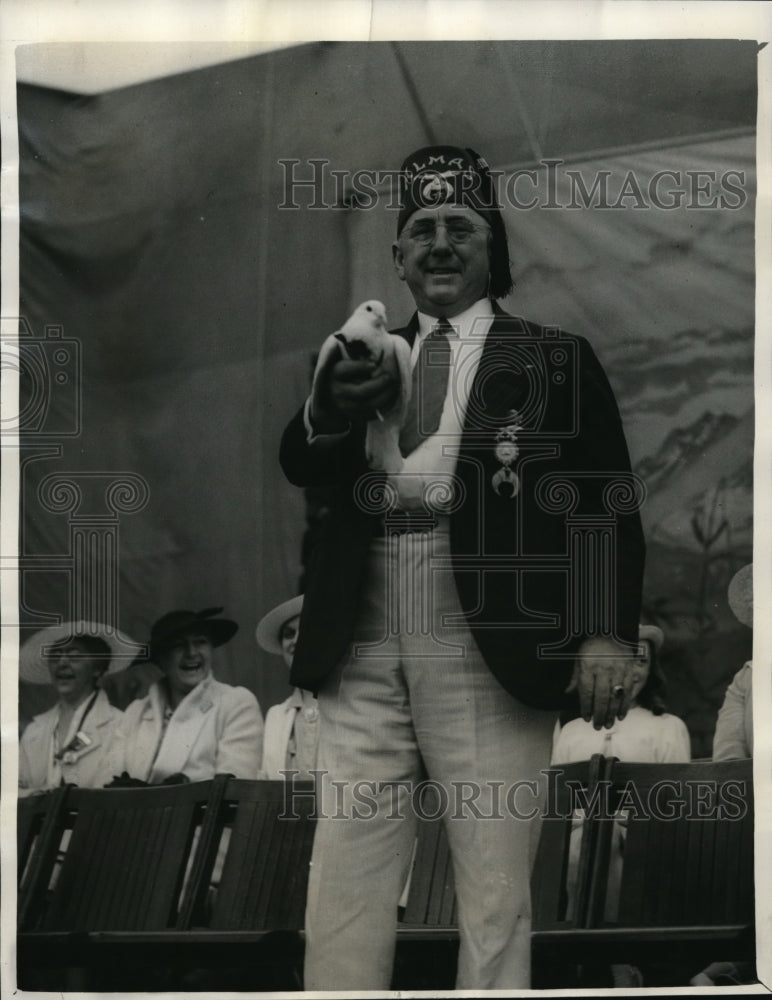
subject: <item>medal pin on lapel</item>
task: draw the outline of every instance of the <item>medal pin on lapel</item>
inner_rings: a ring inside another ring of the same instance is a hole
[[[501,466],[493,475],[491,481],[494,491],[500,496],[512,499],[518,494],[520,487],[520,481],[519,477],[512,467],[519,454],[519,447],[517,441],[517,436],[522,426],[519,421],[519,415],[516,410],[511,410],[508,415],[509,423],[497,432],[494,453]]]

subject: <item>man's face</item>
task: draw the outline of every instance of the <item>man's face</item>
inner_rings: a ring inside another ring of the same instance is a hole
[[[284,623],[281,628],[279,637],[282,649],[282,656],[287,667],[291,667],[293,660],[297,641],[299,633],[299,626],[300,616],[297,615]]]
[[[212,674],[212,658],[213,648],[209,637],[204,633],[193,631],[183,635],[157,655],[158,664],[164,672],[172,692],[183,697]]]
[[[393,259],[398,276],[408,284],[419,310],[433,316],[451,317],[464,311],[487,293],[489,269],[489,247],[491,231],[486,221],[470,207],[457,205],[442,205],[436,208],[419,209],[408,220],[397,242],[393,244]]]
[[[49,655],[48,665],[52,683],[62,701],[77,705],[93,691],[97,681],[103,670],[101,663],[81,644],[76,639],[56,647]]]

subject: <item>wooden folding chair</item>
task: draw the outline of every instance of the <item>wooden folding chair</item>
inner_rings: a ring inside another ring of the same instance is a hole
[[[451,940],[457,937],[455,889],[452,861],[444,823],[440,817],[430,818],[437,811],[438,799],[436,791],[432,786],[427,786],[423,803],[424,815],[419,820],[415,855],[409,891],[404,914],[397,926],[398,940],[439,938]]]
[[[21,929],[33,928],[40,918],[46,902],[46,895],[55,865],[59,843],[62,817],[67,791],[65,787],[39,794],[17,799],[17,926]]]
[[[427,818],[439,813],[439,797],[434,787],[428,784],[422,798],[423,814],[419,819],[408,895],[404,912],[397,924],[397,939],[393,977],[391,988],[397,990],[423,990],[452,989],[456,978],[458,935],[454,874],[445,825],[441,818]]]
[[[603,806],[583,835],[579,903],[573,921],[561,921],[560,886],[565,884],[565,872],[560,860],[566,842],[545,823],[540,846],[533,941],[540,968],[551,972],[536,985],[577,986],[574,971],[577,966],[600,968],[623,962],[657,970],[658,985],[679,985],[713,960],[752,961],[754,957],[753,828],[752,761],[663,764],[623,763],[611,758],[604,763],[601,782]],[[617,916],[613,922],[605,917],[614,825],[621,812],[626,813]]]
[[[232,811],[230,841],[209,925],[212,931],[249,931],[254,937],[272,931],[296,931],[303,928],[307,885],[315,825],[315,802],[312,783],[297,783],[293,786],[283,781],[247,781],[230,779],[225,798],[227,808]]]
[[[174,987],[220,990],[302,989],[303,931],[308,876],[315,825],[314,784],[230,779],[224,793],[216,832],[210,843],[215,844],[224,830],[228,830],[227,849],[206,926],[190,926],[146,936],[146,944],[155,951],[173,951],[182,977]],[[202,861],[201,870],[211,872],[211,865]],[[201,907],[193,900],[193,910]]]
[[[41,839],[41,863],[32,875],[37,900],[44,889],[49,899],[20,913],[20,932],[17,939],[20,985],[27,970],[58,969],[64,981],[49,984],[51,988],[82,988],[82,979],[70,976],[66,970],[106,971],[116,962],[136,963],[147,934],[185,926],[193,910],[192,900],[201,895],[200,880],[208,883],[214,851],[219,803],[229,778],[221,776],[212,781],[180,785],[122,789],[61,789],[64,799]],[[65,832],[69,832],[66,852],[49,890],[55,854]],[[199,833],[195,859],[191,853],[195,835]]]
[[[612,950],[616,961],[628,962],[666,961],[675,948],[682,959],[694,962],[694,971],[726,955],[726,961],[753,959],[754,889],[753,839],[754,804],[751,760],[662,765],[623,763],[614,759],[610,772],[612,806],[628,808],[618,915],[615,925],[606,926],[601,919],[603,898],[599,891],[590,925],[598,927],[604,949]],[[608,870],[607,837],[601,843],[596,862],[599,885],[604,866]]]
[[[532,980],[535,987],[576,985],[576,959],[567,947],[587,921],[599,834],[600,817],[608,813],[607,758],[596,754],[588,761],[556,766],[547,773],[548,787],[538,846],[531,881],[532,911]],[[582,821],[579,861],[574,880],[575,887],[573,905],[569,913],[567,886],[569,871],[569,851],[576,808],[585,804],[589,806]]]

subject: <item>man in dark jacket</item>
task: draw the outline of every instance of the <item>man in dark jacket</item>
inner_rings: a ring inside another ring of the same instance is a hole
[[[529,987],[530,869],[539,799],[539,771],[547,766],[553,725],[567,689],[578,689],[583,715],[600,727],[626,714],[631,694],[631,668],[639,614],[644,548],[637,508],[642,497],[633,476],[616,403],[603,371],[586,341],[509,316],[493,303],[512,289],[506,232],[485,161],[469,149],[430,147],[408,157],[402,167],[402,201],[393,253],[397,274],[409,286],[418,310],[406,328],[394,332],[410,344],[414,387],[399,440],[404,462],[398,473],[368,469],[365,450],[366,423],[392,412],[400,393],[396,373],[384,362],[333,355],[315,380],[313,394],[285,431],[280,457],[286,474],[296,486],[330,486],[335,498],[308,566],[305,601],[291,682],[317,692],[322,725],[318,767],[325,772],[308,895],[306,989],[388,989],[390,981],[397,900],[409,865],[422,779],[429,778],[440,793],[455,873],[460,944],[457,988],[475,990]]]

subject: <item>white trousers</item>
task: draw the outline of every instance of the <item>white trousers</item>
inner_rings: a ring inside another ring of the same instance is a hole
[[[529,708],[506,693],[487,668],[461,613],[450,564],[447,523],[432,532],[374,539],[371,548],[356,635],[349,651],[318,695],[321,723],[318,768],[327,774],[320,780],[320,815],[315,836],[306,913],[305,990],[388,990],[394,957],[397,904],[408,871],[417,824],[411,793],[427,777],[447,793],[441,799],[455,875],[460,942],[457,989],[526,989],[530,984],[530,873],[539,824],[519,817],[538,811],[544,782],[540,771],[548,766],[555,713]]]

